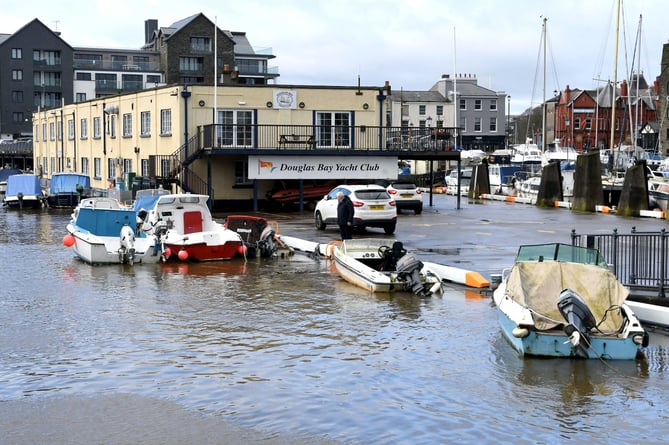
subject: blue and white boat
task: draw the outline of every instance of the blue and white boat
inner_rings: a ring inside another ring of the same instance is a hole
[[[63,238],[63,243],[67,246],[71,246],[77,256],[87,263],[95,265],[114,264],[157,263],[163,259],[161,243],[159,237],[154,234],[148,234],[138,228],[138,216],[136,211],[131,208],[123,207],[117,199],[101,197],[99,198],[86,198],[75,208],[70,222],[67,226],[68,235]]]
[[[62,172],[53,174],[50,180],[47,199],[47,202],[50,207],[61,208],[67,208],[76,207],[82,199],[87,198],[91,196],[91,188],[90,177],[86,175],[78,173],[74,173]]]
[[[503,335],[521,355],[609,359],[635,359],[643,347],[647,346],[649,336],[634,313],[626,303],[628,291],[609,270],[601,254],[595,249],[556,243],[520,246],[513,268],[503,271],[501,283],[493,293],[493,300],[497,307]]]
[[[45,197],[40,182],[39,177],[33,174],[15,174],[8,177],[3,204],[11,208],[24,209],[35,209],[44,206]]]

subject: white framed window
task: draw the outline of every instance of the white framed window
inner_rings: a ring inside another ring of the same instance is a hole
[[[459,109],[462,110],[467,110],[466,101],[466,99],[459,99]]]
[[[142,111],[140,117],[140,136],[146,137],[151,135],[151,120],[150,111]]]
[[[90,168],[89,164],[89,160],[87,157],[83,157],[82,156],[80,166],[81,164],[81,172],[86,175],[87,175],[90,173],[89,168]]]
[[[112,114],[110,115],[109,116],[109,123],[108,121],[109,126],[108,131],[111,138],[116,138],[117,133],[116,132],[117,120],[117,116],[113,114]]]
[[[75,130],[74,119],[71,119],[67,121],[68,140],[73,140],[75,137]]]
[[[96,157],[95,159],[94,157],[94,177],[97,179],[101,179],[102,175],[101,168],[101,158]]]
[[[116,170],[117,158],[108,158],[107,163],[108,161],[108,179],[112,179],[116,178]]]
[[[466,117],[462,116],[460,118],[460,126],[459,124],[460,130],[462,133],[467,132],[467,121]]]
[[[80,139],[84,140],[88,138],[88,119],[83,117],[80,121]]]
[[[218,110],[218,125],[216,129],[216,141],[218,146],[253,147],[253,113],[249,110]]]
[[[482,110],[482,100],[480,99],[475,99],[474,102],[474,110],[478,111]]]
[[[497,99],[491,99],[490,103],[490,107],[489,110],[492,111],[497,111]]]
[[[101,124],[100,117],[94,117],[93,120],[93,138],[96,139],[100,139],[101,137]]]
[[[497,132],[497,119],[496,117],[492,117],[490,118],[489,127],[489,131],[492,132]]]
[[[54,122],[50,122],[49,125],[49,136],[51,141],[54,141],[56,136],[55,135],[55,124]]]
[[[141,176],[148,176],[149,174],[149,163],[148,159],[142,159],[141,162]]]
[[[128,113],[124,113],[122,117],[123,124],[122,122],[123,127],[122,131],[123,137],[131,137],[132,135],[132,114]]]
[[[350,147],[351,143],[351,113],[338,111],[334,112],[326,111],[316,112],[316,123],[317,127],[316,144],[319,147]]]
[[[476,117],[474,121],[474,132],[481,132],[482,130],[482,120],[480,117]]]
[[[167,136],[171,135],[172,131],[171,124],[171,109],[161,109],[160,113],[160,136]]]

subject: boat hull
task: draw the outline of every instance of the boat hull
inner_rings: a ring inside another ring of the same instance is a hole
[[[15,197],[5,197],[4,202],[6,206],[12,209],[38,209],[42,207],[44,202],[41,196],[25,196],[21,199]]]
[[[120,236],[98,236],[94,234],[79,230],[74,225],[69,224],[67,228],[68,232],[74,237],[73,252],[83,261],[92,265],[103,265],[128,263],[128,257],[118,253],[122,250]],[[139,237],[135,239],[134,247],[135,251],[132,257],[132,263],[157,263],[161,261],[160,246],[156,246],[153,236],[144,238]]]
[[[198,242],[189,240],[184,242],[173,243],[166,240],[163,245],[171,250],[170,258],[177,259],[181,259],[178,252],[183,251],[187,252],[186,256],[181,261],[210,261],[229,260],[239,255],[242,242],[234,240],[226,241],[222,243],[210,244],[204,241]]]
[[[540,331],[529,330],[528,335],[522,338],[515,336],[514,332],[519,326],[502,311],[498,311],[501,328],[504,337],[515,350],[522,356],[556,357],[569,358],[579,358],[571,344],[567,335],[562,330]],[[590,340],[591,346],[588,350],[588,358],[592,359],[597,358],[612,360],[634,360],[640,352],[639,346],[631,336],[624,338],[617,339],[609,337],[602,337],[591,335]]]

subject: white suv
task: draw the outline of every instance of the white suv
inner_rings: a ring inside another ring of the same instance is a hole
[[[328,224],[337,225],[337,213],[338,201],[335,197],[339,191],[351,199],[354,209],[354,227],[360,228],[373,227],[382,227],[387,235],[395,232],[397,217],[397,210],[394,202],[385,188],[378,185],[341,185],[334,188],[317,203],[314,214],[316,228],[323,231]]]
[[[416,215],[421,214],[423,209],[423,202],[422,193],[415,183],[403,181],[396,181],[390,183],[387,188],[387,190],[396,204],[398,213],[403,209],[409,209],[414,211]]]

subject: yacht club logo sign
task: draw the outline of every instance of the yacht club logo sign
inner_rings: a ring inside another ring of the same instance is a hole
[[[297,99],[297,95],[296,91],[290,90],[275,90],[273,93],[273,107],[276,109],[296,109]]]
[[[250,155],[248,163],[248,179],[380,179],[396,179],[398,172],[396,157],[382,157],[364,156],[356,157],[334,156],[317,157],[291,156],[256,156]]]

